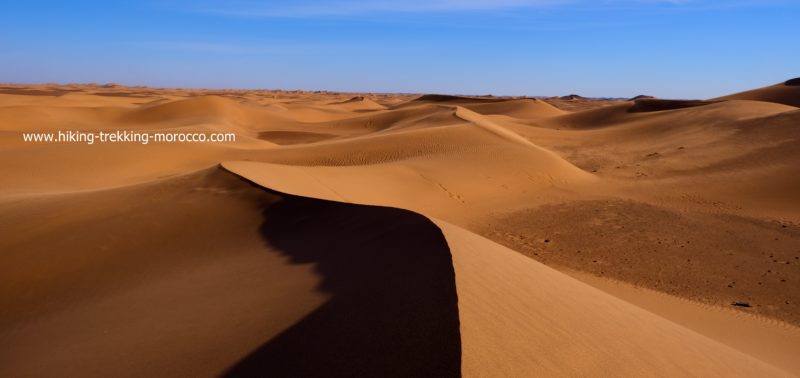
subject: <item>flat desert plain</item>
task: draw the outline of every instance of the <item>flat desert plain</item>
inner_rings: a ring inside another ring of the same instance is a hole
[[[707,100],[665,100],[643,96],[628,100],[599,100],[572,96],[546,98],[237,90],[160,89],[114,85],[0,85],[0,377],[283,376],[797,376],[800,369],[800,79]],[[234,135],[223,142],[45,140],[46,135],[93,135],[102,133]]]

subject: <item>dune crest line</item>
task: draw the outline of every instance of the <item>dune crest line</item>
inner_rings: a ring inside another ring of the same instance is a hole
[[[739,376],[786,376],[786,372],[755,358],[639,308],[454,225],[432,217],[427,217],[439,227],[449,246],[455,271],[462,345],[462,371],[465,375],[502,374],[584,374],[602,372],[608,374],[656,374],[667,376],[704,373],[710,375]],[[290,167],[280,172],[269,170],[274,165],[249,162],[223,162],[220,167],[268,189],[299,196],[335,201],[325,189],[306,180],[292,186],[298,191],[286,193],[286,185],[278,189],[272,185],[279,182],[285,185],[296,180],[306,167]],[[357,199],[348,198],[351,204],[359,204]],[[582,350],[579,356],[568,351]]]

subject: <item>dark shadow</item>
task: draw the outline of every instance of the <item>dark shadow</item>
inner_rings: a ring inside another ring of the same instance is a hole
[[[298,197],[287,196],[265,209],[262,235],[270,246],[281,251],[295,264],[313,263],[324,280],[318,289],[331,294],[331,299],[306,317],[260,347],[223,374],[229,377],[251,376],[264,377],[335,377],[339,376],[408,377],[414,376],[447,377],[460,375],[461,351],[457,297],[454,272],[449,248],[439,228],[428,219],[413,212],[393,208],[353,205]]]
[[[648,99],[656,99],[656,97],[648,95],[638,95],[636,96],[631,98],[627,101],[645,100]]]
[[[331,102],[330,105],[354,103],[365,101],[365,97],[361,96],[354,96],[347,100]]]
[[[558,99],[563,100],[586,100],[588,99],[584,97],[576,94],[571,94],[569,95],[558,97]]]
[[[794,79],[787,80],[784,84],[787,86],[800,86],[800,78],[792,78]]]
[[[507,98],[493,98],[489,96],[477,97],[458,96],[452,95],[426,94],[410,101],[412,102],[434,102],[438,103],[443,102],[461,102],[465,103],[486,102],[501,102],[511,100]]]
[[[675,100],[653,99],[637,99],[634,103],[628,110],[629,113],[652,112],[659,111],[680,109],[694,107],[709,105],[719,101],[688,100]]]

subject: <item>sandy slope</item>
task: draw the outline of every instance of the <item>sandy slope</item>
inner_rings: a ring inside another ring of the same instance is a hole
[[[0,345],[0,375],[174,375],[326,375],[333,371],[364,375],[656,375],[751,376],[800,374],[791,352],[800,348],[800,238],[799,119],[793,81],[710,101],[545,99],[428,95],[423,96],[284,91],[211,91],[100,86],[0,86]],[[186,144],[22,143],[22,131],[115,130],[236,133],[236,142]],[[751,308],[731,308],[732,301],[747,301]],[[216,167],[220,163],[246,181]]]
[[[71,376],[212,375],[223,371],[263,342],[325,302],[327,296],[313,289],[320,282],[309,265],[293,265],[264,243],[258,232],[264,206],[279,200],[212,169],[184,177],[106,191],[39,196],[2,204],[2,303],[0,339],[5,346],[0,354],[0,374],[6,376]]]
[[[451,224],[436,220],[442,230],[452,253],[458,291],[463,354],[463,373],[477,376],[489,374],[518,376],[530,374],[569,375],[599,374],[604,375],[662,374],[666,376],[681,376],[688,374],[731,376],[736,375],[787,374],[778,369],[615,298]],[[224,164],[225,168],[268,187],[276,184],[307,196],[324,199],[341,200],[346,199],[323,181],[317,181],[316,173],[309,168],[291,168],[281,171],[270,165],[232,162]]]
[[[762,88],[755,89],[718,98],[718,100],[731,100],[735,99],[752,100],[765,101],[779,103],[797,107],[800,107],[800,80],[796,79],[792,79],[785,82]]]
[[[465,375],[474,376],[492,375],[507,376],[547,375],[650,376],[740,376],[788,374],[758,360],[584,284],[471,233],[446,223],[438,222],[444,233],[452,250],[458,288]]]
[[[2,241],[3,284],[0,293],[0,342],[5,346],[0,354],[0,375],[7,376],[206,376],[264,371],[264,363],[271,374],[319,376],[347,360],[352,368],[341,372],[404,376],[425,374],[451,376],[460,369],[458,320],[452,262],[446,245],[436,227],[424,217],[394,209],[364,208],[290,198],[269,193],[215,167],[187,175],[146,184],[95,192],[40,196],[4,204],[0,224],[8,233]],[[302,233],[293,230],[302,223]]]

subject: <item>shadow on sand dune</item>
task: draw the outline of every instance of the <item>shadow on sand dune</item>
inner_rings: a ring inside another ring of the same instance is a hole
[[[416,213],[392,208],[354,205],[290,196],[265,209],[262,234],[268,244],[284,253],[294,264],[312,263],[324,280],[318,289],[331,294],[331,299],[299,322],[264,344],[225,373],[228,377],[249,376],[428,376],[443,377],[460,375],[461,353],[457,299],[454,273],[450,252],[442,233],[430,220]]]
[[[628,110],[629,113],[638,113],[671,110],[681,109],[702,106],[713,104],[715,101],[693,100],[670,100],[650,98],[636,99],[633,105]]]

